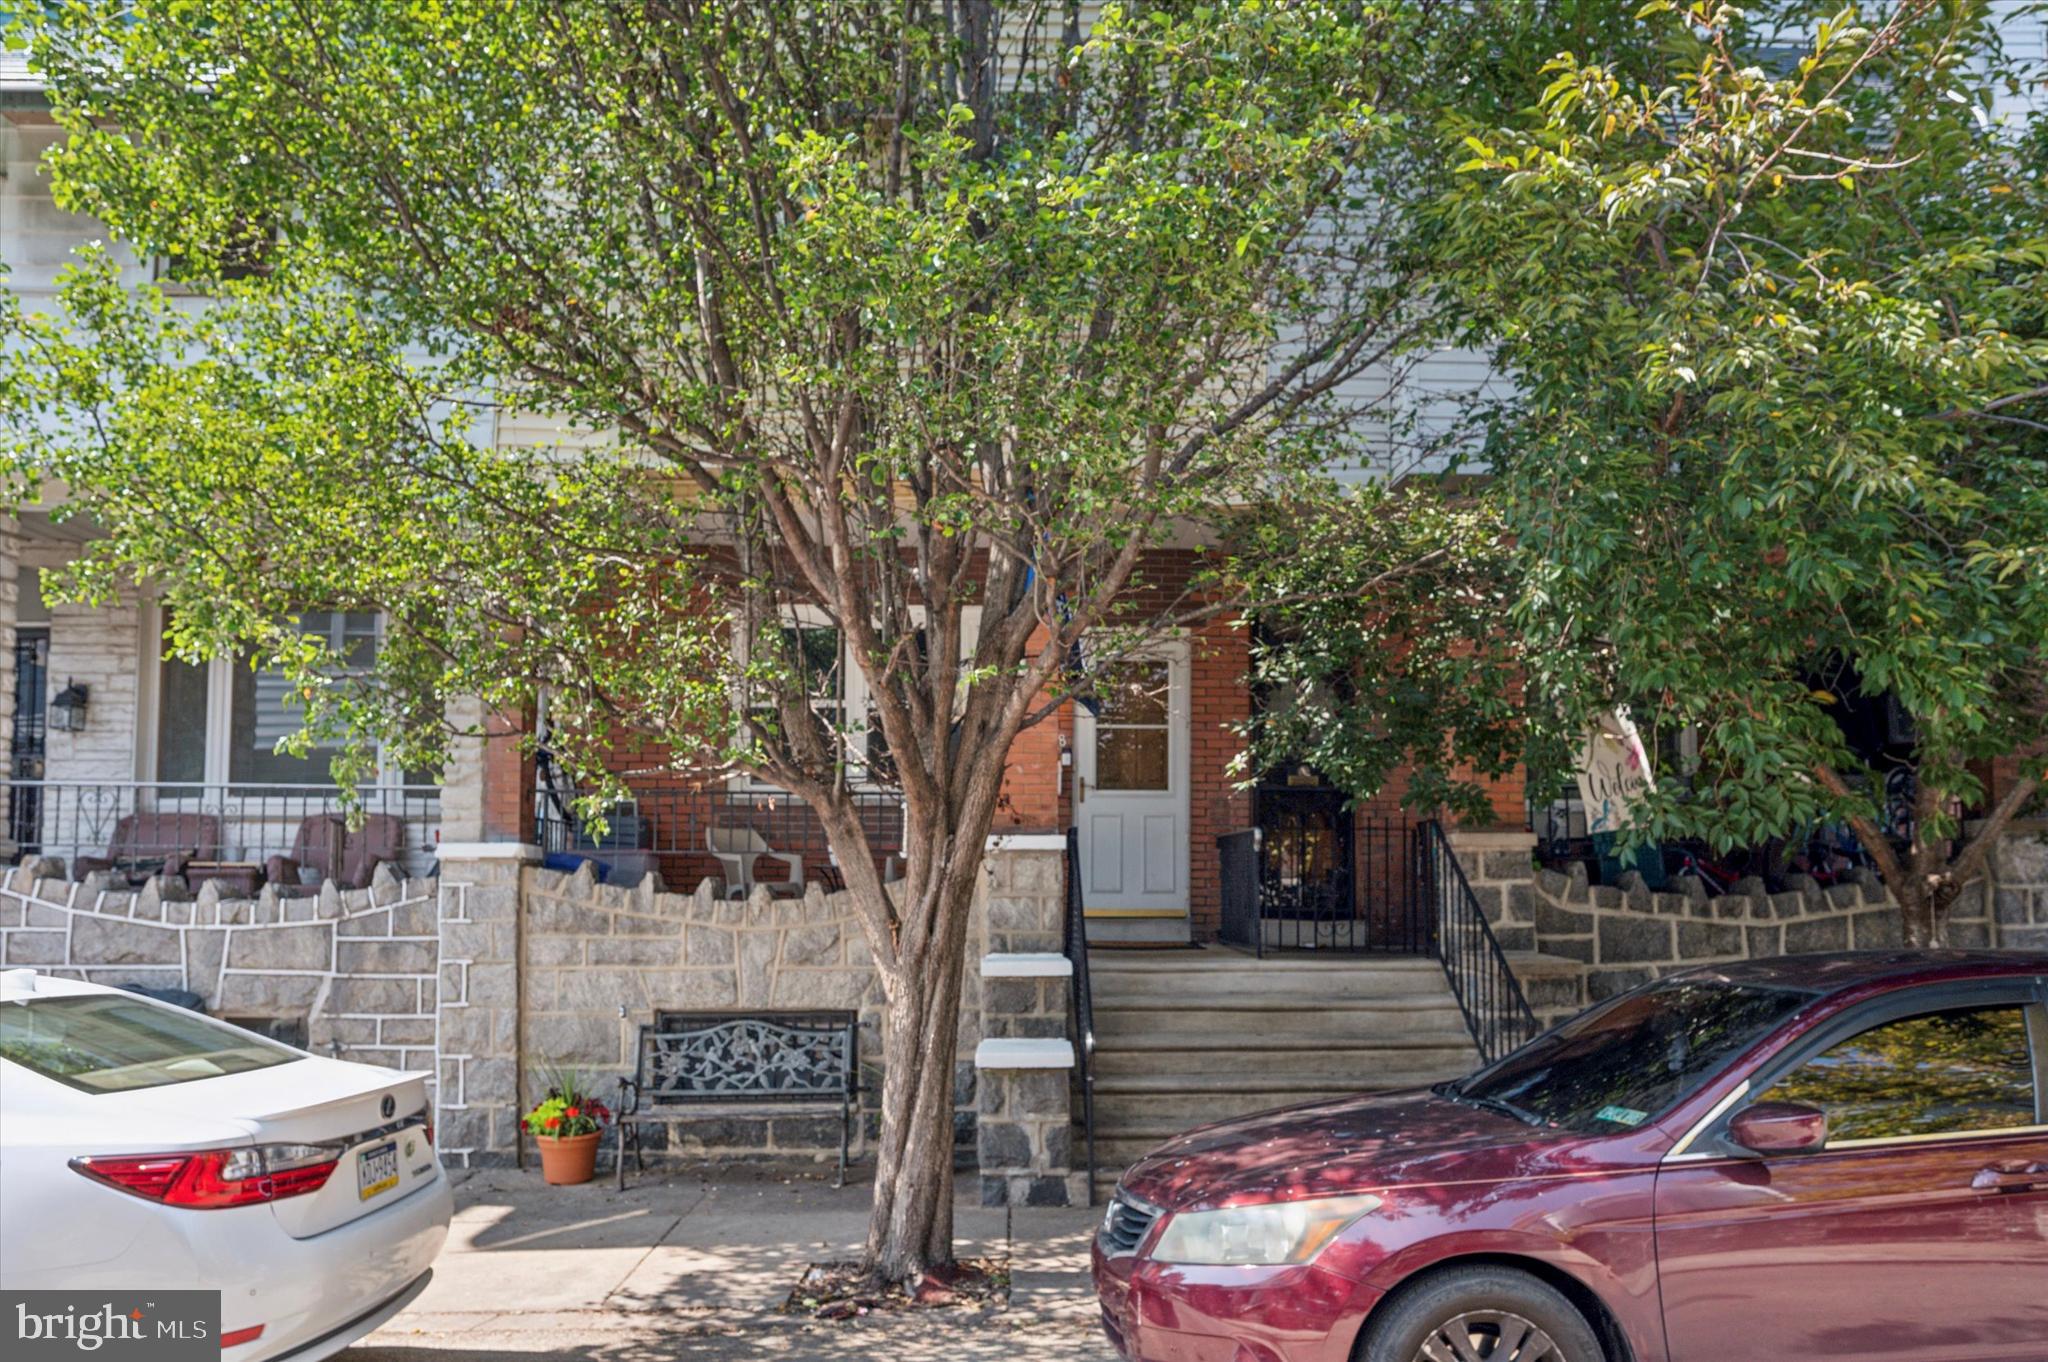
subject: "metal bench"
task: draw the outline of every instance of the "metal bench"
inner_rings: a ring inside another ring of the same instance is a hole
[[[620,1078],[616,1184],[624,1189],[626,1149],[630,1141],[636,1168],[645,1168],[638,1126],[665,1123],[682,1107],[699,1104],[840,1102],[842,1127],[836,1185],[844,1186],[854,1108],[859,1093],[858,1018],[851,1012],[691,1013],[657,1012],[655,1023],[639,1027],[634,1076]]]

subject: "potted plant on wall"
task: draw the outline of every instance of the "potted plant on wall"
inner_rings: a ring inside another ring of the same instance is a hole
[[[522,1119],[540,1149],[544,1181],[555,1186],[585,1183],[593,1176],[598,1144],[603,1128],[612,1118],[608,1108],[588,1091],[585,1082],[573,1068],[549,1067],[539,1073],[547,1095]]]

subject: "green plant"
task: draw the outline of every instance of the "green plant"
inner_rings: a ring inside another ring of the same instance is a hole
[[[546,1086],[546,1094],[523,1119],[526,1130],[536,1137],[560,1139],[596,1134],[611,1120],[611,1112],[605,1104],[591,1093],[580,1073],[572,1067],[551,1065],[542,1067],[537,1076]]]

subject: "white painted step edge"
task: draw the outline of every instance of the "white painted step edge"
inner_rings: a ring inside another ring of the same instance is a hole
[[[980,971],[983,978],[1041,978],[1070,977],[1073,972],[1073,963],[1066,955],[1056,952],[1030,952],[1026,953],[993,953],[982,956]]]
[[[975,1052],[975,1065],[978,1070],[1036,1070],[1071,1069],[1076,1061],[1071,1041],[1063,1039],[1015,1038],[992,1038],[980,1041]]]

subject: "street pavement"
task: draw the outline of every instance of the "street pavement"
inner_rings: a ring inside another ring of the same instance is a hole
[[[1013,1290],[1007,1307],[956,1306],[825,1323],[778,1312],[806,1264],[855,1258],[864,1235],[869,1188],[860,1183],[838,1190],[817,1173],[720,1173],[716,1181],[642,1174],[623,1194],[600,1182],[567,1188],[547,1187],[536,1170],[481,1170],[459,1177],[452,1234],[427,1291],[406,1312],[340,1356],[341,1362],[530,1362],[738,1362],[743,1359],[903,1362],[1013,1362],[1016,1357],[1112,1362],[1087,1276],[1088,1244],[1099,1213],[1085,1208],[984,1208],[962,1199],[956,1209],[956,1245],[961,1256],[1008,1256]]]

